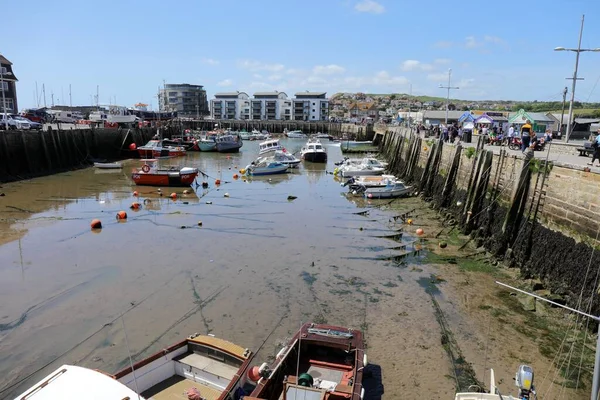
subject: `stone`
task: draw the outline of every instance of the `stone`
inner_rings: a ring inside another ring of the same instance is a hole
[[[532,289],[534,292],[536,291],[545,289],[544,284],[538,279],[533,279],[531,283]]]
[[[524,310],[527,311],[535,312],[536,310],[536,299],[533,297],[526,295],[522,294],[518,294],[517,296],[517,300],[522,304]]]

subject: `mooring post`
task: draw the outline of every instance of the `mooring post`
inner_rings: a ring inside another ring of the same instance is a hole
[[[440,204],[439,205],[443,207],[448,205],[448,202],[453,188],[460,163],[460,159],[462,151],[462,147],[459,143],[455,148],[453,159],[451,166],[445,181],[441,196]]]
[[[507,244],[512,245],[512,238],[514,235],[515,228],[519,225],[527,199],[527,195],[529,188],[529,184],[531,175],[530,166],[531,161],[534,157],[533,150],[529,149],[526,153],[522,165],[520,174],[512,198],[510,207],[506,215],[502,229],[502,231],[505,237],[505,242],[503,245]]]

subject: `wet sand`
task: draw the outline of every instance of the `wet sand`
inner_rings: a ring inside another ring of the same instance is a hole
[[[481,310],[472,306],[487,299],[476,295],[467,302],[456,266],[425,264],[414,258],[400,264],[380,259],[413,251],[420,245],[401,221],[390,217],[417,208],[426,229],[435,229],[435,215],[426,215],[428,208],[418,199],[367,202],[345,197],[346,189],[328,173],[342,157],[338,147],[328,145],[329,165],[307,164],[286,176],[264,177],[243,181],[231,177],[257,155],[257,142],[246,142],[240,154],[197,153],[164,162],[169,165],[196,166],[209,175],[210,188],[182,195],[175,201],[160,196],[154,188],[135,187],[127,175],[139,161],[127,162],[123,171],[101,172],[88,169],[3,186],[6,197],[0,198],[1,228],[0,269],[0,390],[41,368],[33,377],[1,393],[0,397],[15,395],[57,366],[67,362],[112,372],[125,366],[128,354],[122,330],[125,325],[134,362],[192,333],[211,333],[259,351],[257,363],[272,358],[303,321],[325,322],[364,330],[370,363],[380,366],[386,398],[452,399],[456,388],[449,376],[451,364],[440,340],[440,329],[430,297],[419,282],[438,272],[448,281],[440,286],[439,305],[449,316],[459,344],[479,375],[483,350],[468,339],[475,336],[480,344],[489,334],[488,325],[481,327]],[[514,340],[496,334],[495,350],[488,350],[487,365],[508,383],[520,362],[500,355]],[[494,286],[491,276],[482,275],[472,279],[482,293]],[[140,191],[140,201],[146,201],[141,211],[129,211],[133,190]],[[105,226],[100,233],[90,232],[89,221],[99,217]],[[116,222],[115,213],[125,209],[130,216],[125,224]],[[292,152],[301,148],[302,140],[289,140],[284,144]],[[383,236],[397,235],[404,227],[406,232],[397,241]],[[536,365],[550,362],[541,356],[531,360]],[[509,382],[505,392],[514,392]],[[224,184],[215,187],[215,178]],[[298,196],[291,202],[288,195]]]

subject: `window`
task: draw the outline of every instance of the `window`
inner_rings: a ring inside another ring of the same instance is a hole
[[[317,104],[314,102],[311,104],[314,106]]]
[[[315,111],[315,109],[312,109],[313,114]]]
[[[0,83],[2,83],[2,84],[0,88],[0,91],[8,91],[8,82],[4,81]]]
[[[5,98],[6,111],[9,112],[13,110],[13,99],[11,98],[7,98],[6,100]],[[0,110],[0,112],[4,112],[4,110]],[[1,105],[1,100],[0,102],[0,107]]]
[[[0,67],[0,73],[3,74],[7,74],[7,68],[5,67]]]

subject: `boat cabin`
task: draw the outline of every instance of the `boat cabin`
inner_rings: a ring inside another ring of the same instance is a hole
[[[308,142],[305,146],[305,150],[310,151],[324,151],[322,144],[318,141],[315,142]]]
[[[282,148],[278,139],[274,139],[272,140],[268,140],[259,144],[259,154],[263,154],[269,152],[279,150],[283,149]]]

